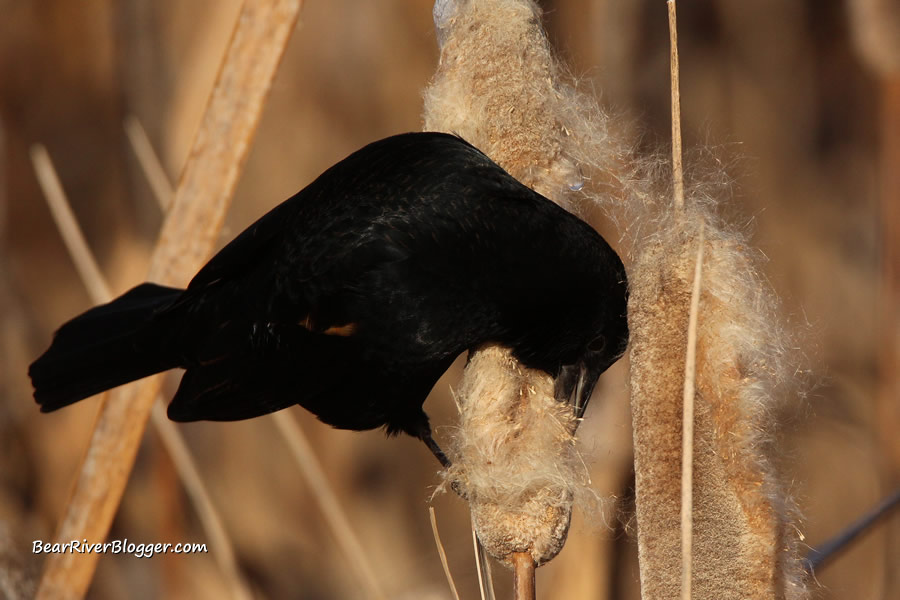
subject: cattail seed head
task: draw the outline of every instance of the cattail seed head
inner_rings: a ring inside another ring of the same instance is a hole
[[[576,489],[585,479],[575,447],[574,433],[577,423],[572,407],[554,399],[554,380],[546,373],[522,367],[507,349],[491,344],[472,354],[456,396],[461,420],[450,450],[452,465],[445,475],[446,480],[469,501],[477,534],[488,553],[509,566],[512,552],[529,552],[538,565],[554,557],[563,546],[568,530]]]

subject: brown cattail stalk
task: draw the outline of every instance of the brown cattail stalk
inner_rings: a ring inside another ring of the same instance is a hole
[[[700,295],[697,347],[697,372],[693,467],[692,598],[799,598],[804,594],[792,530],[788,524],[787,501],[772,468],[767,433],[771,408],[783,376],[783,347],[772,310],[772,301],[757,275],[740,237],[706,222],[702,291]],[[631,377],[635,449],[636,499],[642,598],[667,599],[680,595],[683,572],[679,536],[684,379],[692,277],[700,228],[664,227],[644,246],[633,269],[629,317],[632,332]]]
[[[246,158],[269,89],[302,5],[301,0],[246,0],[240,15],[186,167],[179,184],[172,210],[166,221],[152,258],[148,279],[163,283],[183,284],[199,267],[212,251],[241,168]],[[161,378],[157,376],[111,392],[104,403],[72,497],[57,536],[58,540],[85,539],[96,542],[105,539],[122,495],[154,400],[160,388]],[[84,595],[95,570],[98,553],[84,554],[53,554],[48,557],[38,593],[38,598],[79,597]]]
[[[676,4],[675,0],[667,0],[670,40],[670,67],[671,89],[672,139],[672,160],[674,204],[677,211],[682,211],[684,206],[684,184],[682,160],[682,144],[680,106],[680,72],[677,39],[677,25]]]
[[[514,566],[514,600],[535,600],[536,596],[535,581],[535,564],[530,553],[526,552],[515,552],[512,558]]]

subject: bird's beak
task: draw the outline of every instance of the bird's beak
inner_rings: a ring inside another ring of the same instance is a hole
[[[556,381],[555,388],[555,396],[558,401],[564,401],[570,403],[573,407],[577,417],[581,419],[583,415],[600,375],[608,365],[601,365],[589,359],[593,357],[588,356],[583,360],[562,367]]]

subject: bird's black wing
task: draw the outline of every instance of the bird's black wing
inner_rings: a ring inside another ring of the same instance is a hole
[[[438,265],[465,242],[466,228],[447,216],[446,195],[461,192],[441,174],[462,167],[459,159],[485,161],[482,154],[458,138],[441,134],[410,134],[376,142],[335,165],[304,190],[271,211],[223,248],[192,280],[178,308],[190,314],[199,333],[190,350],[192,360],[168,412],[174,420],[235,420],[253,417],[299,403],[329,423],[343,428],[364,429],[386,424],[393,429],[410,429],[421,417],[421,402],[455,357],[474,343],[471,331],[482,337],[490,332],[470,313],[468,330],[460,331],[453,321],[468,309],[460,304],[468,294],[460,288],[460,267],[451,274]],[[428,299],[436,294],[445,298],[436,305]]]
[[[225,279],[236,279],[249,271],[256,270],[276,248],[284,232],[285,215],[295,208],[289,200],[277,206],[263,216],[227,244],[197,272],[189,284],[188,289],[195,290],[214,284]]]
[[[539,328],[532,318],[548,294],[528,292],[532,282],[557,276],[560,267],[542,255],[558,235],[553,225],[574,218],[514,180],[480,152],[458,138],[442,134],[406,134],[373,143],[329,169],[312,184],[261,219],[224,248],[192,281],[184,298],[199,320],[207,319],[205,336],[169,410],[175,420],[230,420],[247,418],[299,403],[331,425],[360,430],[385,424],[392,430],[413,430],[425,418],[420,408],[429,390],[457,355],[490,340],[515,346],[526,331]]]

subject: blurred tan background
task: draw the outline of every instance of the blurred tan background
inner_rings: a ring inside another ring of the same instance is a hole
[[[733,180],[725,199],[733,222],[752,229],[754,242],[770,260],[765,270],[797,335],[806,393],[787,400],[777,425],[786,479],[803,516],[798,525],[812,546],[828,538],[900,484],[900,426],[897,376],[900,131],[900,3],[890,0],[696,1],[679,5],[683,125],[686,149],[701,169],[721,163]],[[123,118],[134,114],[146,128],[172,180],[179,174],[239,7],[238,0],[0,0],[0,266],[0,577],[35,579],[42,558],[31,554],[32,539],[51,540],[97,413],[95,398],[54,414],[40,415],[30,396],[26,367],[47,345],[54,328],[91,305],[48,213],[28,156],[30,144],[46,144],[79,220],[117,294],[140,282],[162,217],[122,129]],[[272,92],[231,212],[223,242],[348,153],[378,137],[421,128],[421,93],[436,65],[437,52],[428,0],[308,0]],[[243,572],[260,597],[310,599],[364,597],[270,418],[231,424],[200,423],[181,427],[223,515]],[[423,445],[410,439],[331,430],[297,408],[295,415],[309,436],[388,598],[450,598],[427,518],[438,466]],[[559,0],[542,2],[551,39],[577,75],[618,118],[621,131],[640,152],[659,151],[669,143],[668,31],[663,0]],[[537,572],[539,598],[637,598],[637,568],[631,520],[631,445],[624,363],[605,375],[580,432],[595,488],[606,500],[603,514],[576,514],[568,545],[557,559]],[[155,433],[149,429],[110,538],[146,542],[207,541]],[[139,559],[126,555],[102,557],[89,598],[221,598],[228,592],[210,554]],[[881,599],[900,598],[900,518],[893,518],[821,573],[813,587],[818,598]],[[433,500],[453,575],[464,598],[475,598],[477,583],[466,507],[445,494]],[[449,389],[459,375],[458,364],[439,384],[426,405],[441,436],[455,415]],[[499,597],[509,596],[509,574],[495,567]],[[596,224],[614,242],[617,234],[599,220]]]

